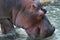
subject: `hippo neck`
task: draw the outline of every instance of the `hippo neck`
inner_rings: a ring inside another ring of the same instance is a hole
[[[12,10],[12,21],[15,26],[15,21],[18,13],[18,9],[17,11],[14,7]]]

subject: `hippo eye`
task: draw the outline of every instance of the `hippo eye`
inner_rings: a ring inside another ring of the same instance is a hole
[[[39,7],[35,4],[32,5],[32,6],[34,10],[37,10],[38,8]]]

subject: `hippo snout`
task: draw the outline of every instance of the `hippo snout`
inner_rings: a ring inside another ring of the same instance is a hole
[[[41,23],[40,24],[39,29],[40,27],[40,37],[42,38],[46,38],[52,36],[53,32],[54,34],[55,29],[56,28],[52,26],[52,25],[47,18],[47,17],[44,16],[44,17]]]
[[[55,27],[52,27],[50,31],[48,31],[48,35],[46,37],[50,36],[54,33],[55,29]]]
[[[56,27],[50,27],[52,28],[40,30],[40,37],[42,38],[46,38],[52,36],[53,32],[54,34],[55,28]]]

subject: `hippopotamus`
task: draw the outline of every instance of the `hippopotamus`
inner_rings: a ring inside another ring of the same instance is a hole
[[[3,35],[4,34],[10,33],[14,31],[15,31],[13,24],[14,25],[18,27],[18,28],[22,28],[26,30],[27,33],[30,37],[35,38],[40,37],[41,38],[45,38],[50,36],[54,33],[55,27],[53,27],[51,23],[49,21],[45,14],[46,14],[46,9],[42,9],[44,8],[40,5],[41,3],[39,1],[35,0],[0,0],[0,22]]]

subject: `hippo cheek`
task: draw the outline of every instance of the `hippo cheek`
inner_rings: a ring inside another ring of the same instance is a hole
[[[37,27],[32,27],[26,30],[26,31],[30,37],[35,38],[37,38],[40,32],[40,29]]]
[[[44,38],[48,37],[48,35],[47,30],[45,30],[44,28],[40,30],[40,38]]]
[[[52,26],[47,18],[44,16],[44,17],[40,23],[39,27],[40,29],[40,36],[41,38],[45,38],[50,36],[54,33],[55,29],[56,28]]]
[[[54,34],[55,28],[53,27],[50,29],[44,28],[40,30],[40,37],[42,38],[46,38],[52,36],[53,32]]]

